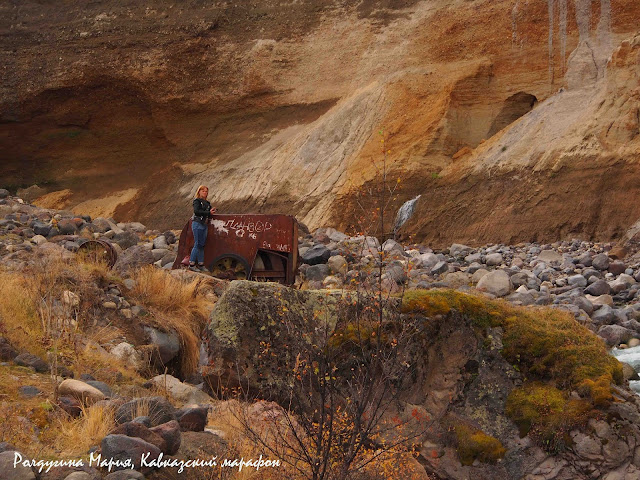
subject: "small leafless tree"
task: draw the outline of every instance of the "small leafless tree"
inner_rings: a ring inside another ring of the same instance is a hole
[[[384,233],[385,212],[398,184],[388,188],[386,174],[386,148],[383,135],[383,164],[380,173],[382,181],[375,195],[378,205],[375,215],[364,216],[362,252],[370,252],[374,258],[372,281],[364,281],[364,275],[353,282],[353,289],[342,291],[332,308],[327,308],[308,331],[300,332],[299,339],[287,348],[296,353],[295,362],[283,376],[288,379],[289,387],[285,396],[280,386],[262,393],[265,398],[276,399],[282,408],[272,412],[257,423],[248,413],[240,419],[247,435],[260,447],[289,465],[302,478],[313,480],[345,480],[360,475],[375,462],[411,447],[429,426],[429,419],[422,409],[407,407],[406,401],[414,384],[416,372],[415,363],[423,336],[423,326],[419,320],[401,318],[399,310],[403,290],[395,297],[383,285],[385,258],[381,247],[372,252],[365,233],[372,229],[371,221],[379,222],[377,230]],[[255,399],[249,390],[240,388],[245,400]]]

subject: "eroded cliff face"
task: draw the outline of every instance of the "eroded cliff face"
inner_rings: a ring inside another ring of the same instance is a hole
[[[634,197],[638,175],[638,42],[635,38],[640,7],[636,1],[551,0],[547,1],[375,0],[357,2],[306,0],[302,2],[156,2],[150,7],[133,2],[98,1],[78,7],[22,2],[4,3],[1,17],[3,78],[0,88],[0,147],[3,152],[0,179],[9,186],[41,185],[50,193],[36,201],[124,219],[134,218],[158,227],[179,227],[189,214],[189,198],[197,185],[205,182],[221,211],[290,212],[311,227],[353,225],[358,209],[353,194],[379,183],[383,160],[399,190],[392,207],[418,194],[423,195],[403,235],[437,244],[460,240],[475,242],[553,239],[569,235],[604,238],[616,237],[640,216]]]

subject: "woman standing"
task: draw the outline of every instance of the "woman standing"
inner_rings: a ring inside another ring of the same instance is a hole
[[[208,194],[208,187],[201,185],[197,189],[193,203],[194,213],[192,219],[192,230],[195,242],[190,256],[189,269],[193,271],[207,271],[204,264],[204,248],[207,236],[208,226],[208,220],[216,211],[207,200]]]

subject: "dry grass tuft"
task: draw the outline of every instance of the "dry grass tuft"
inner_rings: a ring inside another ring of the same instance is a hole
[[[18,349],[23,349],[38,355],[44,355],[45,351],[41,341],[42,335],[42,327],[33,296],[29,290],[28,283],[24,277],[18,274],[0,271],[0,282],[3,292],[3,299],[0,303],[0,330],[11,342]]]
[[[113,409],[108,407],[95,405],[84,409],[82,415],[77,418],[72,418],[66,415],[58,415],[52,425],[51,432],[55,431],[55,437],[53,440],[53,446],[58,451],[65,452],[66,456],[85,455],[91,447],[100,444],[101,440],[115,427],[114,413]]]
[[[199,293],[200,284],[199,280],[185,281],[176,278],[165,271],[150,266],[139,269],[135,272],[134,277],[136,284],[131,294],[135,299],[146,307],[150,314],[148,319],[162,330],[174,330],[180,338],[182,354],[181,359],[181,374],[186,377],[196,371],[198,365],[200,344],[200,335],[207,322],[210,305]]]
[[[54,408],[47,398],[52,398],[53,388],[48,375],[42,374],[35,374],[28,368],[16,366],[0,366],[0,428],[0,442],[5,441],[16,446],[29,454],[35,454],[43,450],[44,446],[40,441],[39,434],[49,428],[49,420]],[[33,386],[42,390],[43,394],[33,397],[24,397],[19,394],[19,388],[25,385]]]
[[[199,280],[183,281],[173,276],[166,271],[150,266],[145,266],[133,272],[136,284],[131,293],[147,307],[168,313],[199,313],[202,305],[193,300],[198,298]]]

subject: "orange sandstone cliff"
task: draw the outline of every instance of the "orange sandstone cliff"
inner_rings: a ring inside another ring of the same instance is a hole
[[[331,226],[347,229],[359,215],[357,194],[379,184],[385,162],[389,182],[398,183],[392,208],[420,194],[415,213],[399,234],[439,246],[456,241],[472,243],[553,240],[571,236],[595,239],[618,239],[640,216],[640,113],[640,4],[635,0],[472,0],[337,0],[202,2],[143,2],[98,0],[87,4],[27,1],[1,3],[0,184],[13,189],[38,184],[36,204],[70,208],[86,213],[141,220],[151,226],[180,228],[189,214],[191,193],[200,182],[210,185],[211,198],[221,211],[291,212],[310,227]]]

